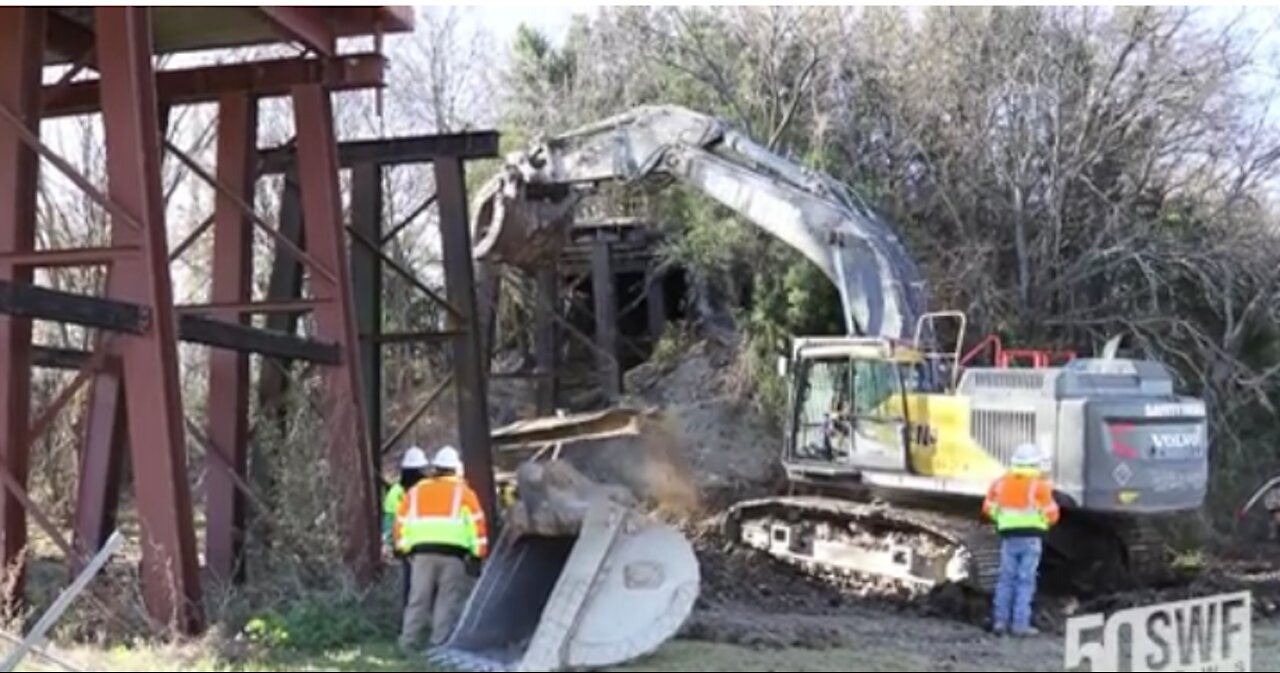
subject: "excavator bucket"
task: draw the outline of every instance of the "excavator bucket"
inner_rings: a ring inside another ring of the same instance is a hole
[[[522,497],[512,509],[511,520],[493,550],[455,628],[445,645],[427,652],[433,663],[455,670],[480,671],[548,671],[605,667],[649,654],[678,633],[690,613],[698,595],[700,576],[697,560],[687,539],[677,530],[657,522],[624,502],[602,496],[551,494],[528,482],[528,465],[521,468],[519,486]],[[572,470],[558,461],[549,465],[558,475]]]

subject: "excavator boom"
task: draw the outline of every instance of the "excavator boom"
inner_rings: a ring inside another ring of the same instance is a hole
[[[793,248],[819,267],[840,293],[848,334],[912,339],[918,318],[926,310],[922,275],[888,224],[844,185],[775,154],[730,127],[726,122],[676,106],[643,106],[544,141],[508,157],[501,172],[481,190],[473,224],[476,259],[532,267],[555,253],[573,222],[574,206],[603,182],[631,183],[658,178],[674,179],[714,199]]]

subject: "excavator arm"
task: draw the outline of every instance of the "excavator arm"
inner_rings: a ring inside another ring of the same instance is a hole
[[[848,334],[912,340],[917,320],[924,310],[924,284],[921,274],[888,224],[844,185],[775,154],[718,119],[675,106],[645,106],[537,143],[529,149],[509,156],[499,174],[481,188],[473,222],[476,260],[530,268],[557,252],[573,222],[575,206],[604,183],[631,183],[666,178],[696,189],[792,247],[816,264],[839,291]]]

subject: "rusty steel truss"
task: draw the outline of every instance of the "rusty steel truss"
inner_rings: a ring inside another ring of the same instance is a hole
[[[380,35],[412,29],[412,11],[398,7],[175,7],[0,7],[0,438],[0,556],[4,568],[21,568],[30,516],[77,566],[92,556],[115,526],[125,451],[129,451],[141,533],[144,597],[154,621],[193,634],[204,627],[199,561],[185,447],[187,435],[206,446],[207,565],[213,576],[235,581],[241,574],[246,499],[255,499],[245,476],[249,442],[249,355],[258,354],[276,361],[307,361],[321,378],[327,454],[337,481],[345,561],[358,577],[371,581],[379,562],[374,459],[381,447],[377,345],[398,338],[452,338],[463,444],[469,473],[492,509],[484,372],[480,362],[462,161],[497,154],[496,136],[489,134],[336,144],[329,92],[382,86],[384,59],[378,52],[338,55],[338,37]],[[377,299],[381,244],[391,236],[381,228],[377,170],[402,160],[434,163],[446,266],[449,331],[422,335],[381,335]],[[88,386],[71,542],[27,494],[30,448],[82,387]],[[109,244],[72,249],[36,249],[38,166],[42,160],[65,176],[110,215]],[[187,239],[170,247],[159,168],[165,152],[215,187],[215,213]],[[105,131],[105,193],[40,140],[41,118],[100,113]],[[218,104],[216,167],[207,168],[164,140],[163,127],[173,106],[210,102]],[[304,53],[296,58],[157,72],[152,65],[156,54],[270,43],[294,43]],[[214,233],[210,302],[182,307],[174,303],[169,264],[209,229]],[[201,427],[187,419],[179,385],[178,341],[210,346],[208,421]],[[286,149],[261,151],[256,146],[258,100],[268,96],[291,98],[297,136]],[[105,266],[108,281],[101,296],[76,295],[34,285],[35,268]],[[32,344],[33,319],[93,327],[98,337],[90,352]],[[263,221],[253,208],[255,182],[270,171],[290,174],[279,227]],[[277,252],[270,297],[253,301],[251,239],[256,228],[271,236]],[[46,409],[31,409],[32,367],[72,368],[77,374]],[[344,224],[338,173],[345,164],[355,173],[355,225]],[[21,602],[22,576],[5,578],[9,607]],[[314,316],[314,333],[302,338],[293,330],[302,313]],[[68,67],[57,84],[41,83],[47,65]],[[267,314],[267,330],[250,326],[249,315]],[[297,289],[305,273],[310,291],[304,298]],[[358,251],[348,259],[348,230]],[[96,73],[96,77],[73,81],[77,73]]]

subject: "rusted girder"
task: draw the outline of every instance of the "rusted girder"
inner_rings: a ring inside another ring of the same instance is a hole
[[[382,429],[382,350],[380,341],[383,318],[382,264],[377,250],[358,245],[350,249],[351,279],[355,302],[356,321],[361,338],[359,349],[367,430],[371,449],[381,446]],[[381,240],[383,208],[381,166],[374,164],[360,164],[352,169],[351,228],[361,233],[364,240],[377,241]]]
[[[498,133],[489,131],[343,142],[338,148],[338,161],[342,167],[351,167],[358,164],[390,165],[412,163],[428,163],[442,157],[464,159],[488,158],[498,155],[499,143]],[[296,149],[291,147],[262,150],[261,170],[263,174],[280,173],[293,165],[296,159]]]
[[[94,34],[91,30],[72,20],[65,17],[55,11],[47,13],[46,19],[47,41],[47,48],[61,57],[69,61],[76,61],[86,54],[90,55],[90,61],[95,42]]]
[[[296,40],[311,50],[326,56],[332,56],[336,51],[336,38],[333,25],[326,12],[317,8],[274,6],[259,7],[259,9],[280,36],[287,40]]]
[[[384,85],[386,59],[382,54],[364,53],[332,58],[298,58],[258,61],[240,64],[162,71],[156,74],[157,97],[164,105],[172,106],[214,102],[227,94],[246,93],[261,97],[286,96],[294,85],[317,84],[332,90],[344,90],[377,87]],[[99,111],[101,95],[98,81],[88,81],[44,88],[43,97],[43,116],[48,117],[87,114]]]
[[[314,273],[309,280],[314,298],[330,301],[316,308],[314,315],[317,337],[334,341],[341,351],[341,363],[323,369],[324,382],[321,408],[325,411],[329,462],[334,475],[340,475],[338,494],[345,562],[361,583],[372,583],[379,565],[379,536],[372,460],[367,444],[359,368],[358,345],[338,179],[339,170],[330,96],[322,87],[310,85],[295,88],[293,98],[298,140],[298,174],[308,251],[337,275],[333,279]]]
[[[39,91],[45,31],[46,9],[24,7],[2,7],[0,11],[0,105],[16,114],[19,126],[0,122],[0,253],[23,254],[32,251],[35,242],[38,166],[36,154],[22,136],[39,132]],[[0,437],[4,438],[0,457],[20,486],[25,488],[29,461],[28,427],[30,412],[31,319],[0,316]],[[0,496],[0,564],[0,568],[17,568],[18,576],[6,580],[5,612],[10,616],[20,607],[25,564],[18,563],[27,542],[26,519],[22,504],[10,493]],[[0,281],[28,283],[32,278],[32,268],[0,262]]]
[[[245,576],[242,558],[245,517],[245,501],[235,482],[245,476],[248,457],[249,359],[244,352],[214,350],[209,360],[208,438],[213,445],[220,448],[226,460],[221,460],[211,451],[206,458],[207,515],[206,552],[209,568],[215,577],[224,582],[241,582]],[[257,126],[257,101],[247,93],[226,94],[219,103],[217,161],[218,179],[231,194],[217,198],[215,209],[212,300],[216,303],[236,304],[250,300],[252,277],[252,223],[236,201],[252,204],[254,194]],[[248,316],[232,307],[213,310],[215,316],[226,322],[244,327]]]
[[[135,260],[112,265],[112,298],[146,305],[150,317],[145,334],[120,339],[125,404],[142,537],[144,597],[152,617],[185,633],[199,632],[204,625],[192,507],[189,490],[177,354],[177,330],[170,279],[163,199],[158,109],[153,66],[151,11],[144,7],[96,7],[95,19],[110,200],[141,225],[140,231],[120,224],[126,219],[112,214],[112,242],[117,245],[138,245],[143,252]]]
[[[113,263],[123,255],[138,253],[138,248],[131,246],[118,247],[106,246],[70,249],[49,249],[20,253],[0,252],[0,265],[5,263],[23,267],[41,268],[107,265]]]
[[[93,297],[38,287],[30,284],[0,280],[0,314],[17,317],[55,321],[105,329],[110,331],[143,334],[146,329],[146,313],[138,304],[107,298]]]
[[[467,217],[465,178],[462,159],[442,157],[433,163],[439,207],[439,214],[446,281],[446,292],[449,302],[460,314],[449,318],[449,326],[467,333],[453,343],[454,370],[461,450],[468,481],[479,497],[492,530],[498,522],[487,406],[487,383],[485,375],[487,368],[481,358],[480,324],[477,307],[469,221]]]
[[[145,335],[149,329],[148,311],[138,304],[108,298],[87,296],[42,288],[29,284],[0,280],[0,315],[75,324],[115,332]],[[334,344],[267,329],[261,329],[233,321],[221,320],[196,312],[183,313],[177,317],[179,339],[241,353],[255,353],[334,365],[342,361],[340,351]],[[240,313],[234,306],[231,312]]]

